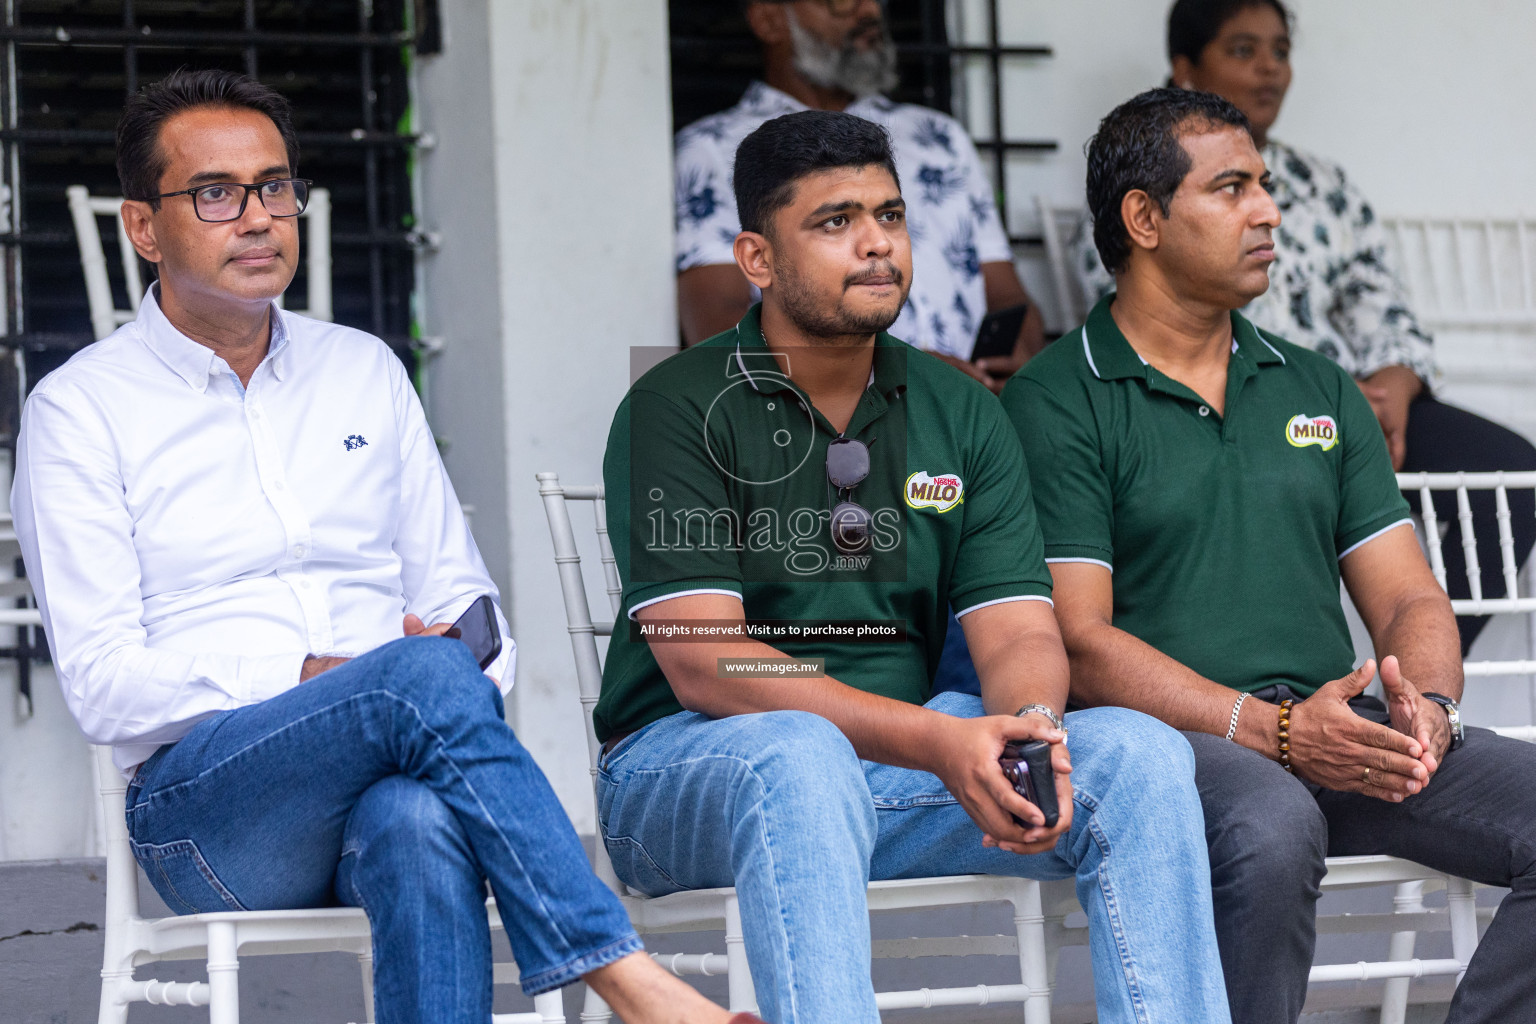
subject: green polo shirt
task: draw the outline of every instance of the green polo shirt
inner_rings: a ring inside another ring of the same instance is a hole
[[[1381,430],[1358,385],[1331,360],[1260,331],[1235,311],[1223,417],[1196,394],[1143,362],[1117,327],[1105,298],[1093,309],[1083,330],[1067,334],[1026,365],[1006,386],[1002,402],[1024,444],[1048,560],[1102,563],[1113,572],[1113,624],[1209,678],[1245,692],[1282,682],[1305,694],[1350,671],[1355,656],[1339,597],[1339,560],[1361,544],[1409,519],[1409,509],[1395,481]]]
[[[609,522],[624,589],[595,718],[599,738],[634,730],[681,709],[632,617],[647,604],[695,592],[739,595],[749,621],[895,623],[904,639],[872,643],[833,638],[770,641],[787,656],[825,659],[826,674],[862,690],[913,703],[925,702],[944,640],[950,604],[961,614],[991,602],[1049,598],[1050,584],[1020,443],[992,393],[968,376],[882,332],[877,338],[871,378],[845,433],[869,445],[870,474],[851,497],[874,515],[869,557],[840,557],[830,538],[830,513],[837,499],[826,472],[827,445],[839,435],[787,376],[784,358],[766,349],[755,306],[736,328],[669,358],[634,383],[613,420],[604,466]]]

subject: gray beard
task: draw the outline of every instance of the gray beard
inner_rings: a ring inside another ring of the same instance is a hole
[[[824,41],[801,26],[795,18],[793,10],[786,9],[792,37],[794,68],[808,80],[819,87],[840,89],[856,97],[863,97],[887,92],[897,86],[896,49],[887,29],[882,28],[882,41],[871,49],[864,50],[850,44],[839,49]]]

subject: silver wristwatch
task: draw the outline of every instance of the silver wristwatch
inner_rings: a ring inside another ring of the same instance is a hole
[[[1048,706],[1037,703],[1032,703],[1023,706],[1015,712],[1014,717],[1023,717],[1029,714],[1039,714],[1045,716],[1057,730],[1064,731],[1065,729],[1061,718]]]
[[[1438,693],[1430,692],[1420,694],[1426,699],[1441,705],[1448,716],[1451,738],[1449,750],[1454,751],[1462,746],[1465,736],[1464,726],[1459,713],[1459,706],[1456,701],[1449,697]]]

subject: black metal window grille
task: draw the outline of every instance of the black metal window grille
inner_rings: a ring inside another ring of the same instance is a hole
[[[335,321],[381,336],[409,365],[413,364],[415,261],[424,238],[417,232],[411,174],[418,139],[411,120],[410,67],[415,54],[436,52],[441,41],[434,0],[61,0],[3,0],[0,37],[0,252],[3,261],[0,352],[0,447],[13,447],[21,399],[31,384],[93,340],[81,262],[64,190],[84,184],[93,195],[120,195],[114,160],[114,130],[126,96],[180,67],[242,70],[283,93],[293,104],[300,145],[300,173],[331,191],[332,296]],[[19,694],[30,700],[30,660],[47,657],[40,630],[21,628],[15,645],[0,650],[17,661]],[[291,308],[306,308],[303,252],[298,275],[285,300]],[[115,232],[103,232],[109,269],[120,266]],[[114,301],[126,309],[124,283],[113,274]]]
[[[417,137],[412,130],[409,71],[423,17],[435,20],[434,5],[395,0],[6,0],[0,32],[0,182],[9,190],[10,218],[3,236],[6,289],[4,346],[24,354],[24,376],[33,382],[92,339],[80,260],[63,190],[83,183],[93,195],[120,195],[113,159],[113,130],[126,96],[179,67],[243,70],[284,93],[294,105],[302,174],[332,192],[333,301],[336,320],[381,336],[406,358],[410,354],[417,235],[410,176]],[[302,267],[286,300],[291,307],[304,308],[305,279]],[[116,240],[106,234],[108,264],[116,267]],[[13,438],[14,407],[0,437]],[[121,282],[114,277],[114,298],[126,304]]]
[[[1039,235],[1014,231],[1008,199],[1009,158],[1015,154],[1045,154],[1059,149],[1058,140],[1010,138],[1006,132],[1007,93],[1003,86],[1007,68],[1016,62],[1048,59],[1054,55],[1051,46],[1003,43],[1000,6],[1007,0],[976,0],[966,6],[983,14],[985,33],[980,42],[968,43],[951,41],[951,16],[957,0],[886,0],[886,15],[897,46],[900,84],[890,97],[896,101],[916,103],[956,115],[957,80],[971,62],[982,62],[989,134],[972,136],[989,167],[1010,241],[1019,247],[1036,248],[1042,244]],[[734,105],[752,79],[761,76],[760,48],[741,15],[739,4],[710,0],[670,0],[674,126],[681,128],[703,116]]]

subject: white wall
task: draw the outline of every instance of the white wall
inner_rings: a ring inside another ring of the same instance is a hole
[[[1274,136],[1342,163],[1384,215],[1536,213],[1530,192],[1535,185],[1536,137],[1530,130],[1530,106],[1536,95],[1536,4],[1523,0],[1290,0],[1296,15],[1294,81]],[[1056,49],[1052,59],[1011,58],[1005,80],[1009,135],[1016,137],[1056,137],[1063,144],[1057,155],[1015,157],[1010,180],[1016,226],[1032,222],[1031,196],[1042,190],[1059,203],[1082,202],[1083,146],[1102,116],[1118,102],[1167,78],[1164,25],[1169,0],[1004,0],[1000,33],[1007,44],[1045,43]],[[967,39],[983,39],[987,24],[979,0],[956,0],[955,15]],[[972,129],[985,136],[988,115],[983,89],[973,89]]]
[[[495,568],[520,652],[510,716],[582,831],[594,830],[589,776],[570,647],[535,472],[554,470],[568,483],[599,483],[608,426],[629,381],[629,347],[675,344],[677,333],[673,295],[669,54],[665,0],[455,0],[443,6],[448,46],[424,77],[435,111],[429,130],[443,133],[443,144],[422,171],[429,226],[435,209],[451,206],[464,216],[467,193],[482,212],[475,232],[494,232],[494,269],[482,265],[478,247],[458,258],[452,273],[475,281],[468,294],[436,295],[429,277],[429,331],[447,339],[431,384],[434,426],[452,439],[445,457],[459,487],[483,472],[482,492],[496,482],[500,495],[476,495],[475,531],[485,549],[502,560]],[[488,43],[489,81],[457,67],[463,48],[471,51],[471,70]],[[482,89],[489,108],[481,119],[476,95],[467,115],[453,108],[467,90]],[[454,319],[484,335],[464,349]],[[463,146],[446,144],[450,124],[464,135]]]

